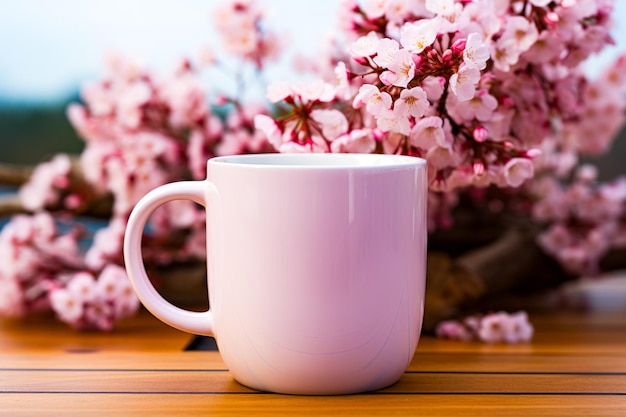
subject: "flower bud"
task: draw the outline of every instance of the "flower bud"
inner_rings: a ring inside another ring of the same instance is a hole
[[[458,39],[452,44],[451,49],[452,53],[457,54],[462,54],[465,49],[467,40],[465,39]]]
[[[475,161],[473,164],[473,171],[474,175],[478,176],[482,176],[485,172],[485,167],[483,162],[481,161]]]
[[[538,157],[541,156],[542,152],[540,149],[536,148],[530,148],[532,149],[528,149],[524,154],[524,156],[530,159],[533,159]]]
[[[477,126],[473,131],[473,137],[477,142],[481,143],[485,141],[487,139],[488,135],[488,129],[483,126]]]

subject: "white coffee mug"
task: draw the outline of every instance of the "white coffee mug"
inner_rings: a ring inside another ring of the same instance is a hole
[[[426,261],[426,236],[427,168],[424,159],[395,155],[353,154],[259,154],[211,158],[207,165],[207,180],[172,183],[153,190],[139,201],[129,219],[124,245],[126,267],[135,290],[144,305],[157,317],[169,325],[194,334],[215,336],[220,354],[232,375],[240,383],[259,390],[296,394],[342,394],[376,390],[395,383],[404,373],[414,354],[422,327]],[[141,237],[146,222],[156,207],[175,199],[189,199],[205,206],[207,214],[207,250],[209,311],[202,312],[185,311],[165,301],[153,287],[146,273],[141,254]]]

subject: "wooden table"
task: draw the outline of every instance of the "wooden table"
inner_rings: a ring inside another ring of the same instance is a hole
[[[217,352],[182,351],[192,337],[163,325],[146,313],[120,324],[117,330],[109,334],[76,332],[53,320],[32,320],[25,323],[0,322],[0,416],[46,415],[67,416],[175,415],[180,416],[221,415],[306,415],[517,416],[626,416],[626,319],[623,313],[603,314],[535,314],[531,316],[537,331],[533,343],[521,345],[489,345],[438,340],[424,335],[409,369],[399,383],[382,391],[360,395],[325,397],[290,396],[256,392],[240,385],[232,380]]]

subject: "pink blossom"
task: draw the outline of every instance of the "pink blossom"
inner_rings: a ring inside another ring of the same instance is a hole
[[[476,119],[483,122],[491,119],[493,113],[496,109],[498,105],[497,100],[485,90],[479,90],[474,96],[474,97],[455,106],[455,111],[465,120]]]
[[[513,158],[504,165],[503,174],[506,184],[512,187],[518,187],[524,183],[528,179],[532,178],[534,174],[534,167],[532,162],[525,158]]]
[[[534,328],[528,319],[528,315],[525,311],[521,311],[514,313],[507,313],[503,311],[485,314],[476,314],[459,321],[453,320],[444,321],[438,324],[436,330],[437,337],[466,341],[470,341],[476,339],[488,343],[501,343],[503,342],[512,344],[529,342],[532,338],[534,334]]]
[[[380,39],[377,33],[372,31],[368,33],[368,35],[359,37],[356,41],[352,44],[351,49],[352,56],[359,57],[369,57],[375,55],[377,51]]]
[[[365,104],[367,111],[374,115],[380,114],[391,107],[392,99],[390,95],[386,92],[381,92],[376,86],[368,84],[363,84],[360,88],[358,93],[353,100],[353,105],[355,108],[359,108]]]
[[[279,128],[274,119],[266,115],[257,115],[254,119],[255,128],[263,132],[271,145],[278,149],[283,142],[283,139]]]
[[[528,320],[528,314],[524,311],[520,311],[511,315],[510,316],[508,330],[504,335],[504,341],[507,343],[511,343],[530,342],[534,333],[534,328]]]
[[[459,101],[467,101],[473,98],[475,94],[475,86],[480,79],[480,71],[476,68],[461,64],[458,71],[450,77],[450,88],[457,97]]]
[[[468,36],[465,48],[463,52],[463,60],[466,65],[482,70],[486,68],[486,62],[490,57],[489,50],[484,45],[482,37],[477,33],[470,33]]]
[[[406,117],[399,117],[394,111],[390,110],[384,110],[376,115],[376,119],[377,127],[384,132],[395,132],[400,133],[404,135],[408,135],[411,130],[410,123]]]
[[[434,116],[429,116],[418,120],[412,129],[410,135],[411,144],[416,147],[424,149],[428,149],[435,146],[441,146],[447,147],[451,146],[446,141],[445,133],[443,127],[443,121],[440,117]]]
[[[435,102],[439,100],[443,94],[445,87],[445,79],[442,77],[427,76],[422,82],[422,89],[426,92],[428,100]]]
[[[394,75],[394,80],[388,83],[399,87],[406,88],[408,84],[413,78],[415,71],[415,64],[409,51],[405,49],[400,49],[394,54],[393,59],[387,66]],[[381,78],[382,81],[386,84]]]
[[[0,275],[0,317],[16,318],[20,318],[26,315],[25,301],[23,292],[17,280],[13,277],[11,277]]]
[[[453,320],[446,320],[448,321],[443,321],[437,324],[435,331],[436,336],[440,338],[467,341],[471,340],[473,337],[469,329],[458,322]]]
[[[508,16],[505,21],[504,26],[504,31],[500,39],[509,40],[513,40],[517,48],[520,53],[524,52],[530,48],[534,44],[538,37],[538,30],[533,22],[521,16]]]
[[[454,0],[426,0],[425,5],[426,9],[431,12],[436,14],[446,16],[454,12]]]
[[[114,217],[105,228],[99,230],[95,233],[91,247],[87,251],[85,255],[85,262],[87,266],[95,270],[101,269],[110,262],[121,262],[122,258],[122,247],[124,232],[125,234],[126,223],[124,219],[120,217]]]
[[[94,276],[87,272],[81,271],[74,275],[71,279],[66,288],[71,297],[75,302],[80,303],[90,302],[94,298],[96,290]]]
[[[266,95],[269,101],[273,103],[276,103],[286,99],[287,97],[291,96],[294,92],[290,84],[286,82],[282,81],[273,81],[267,88],[267,93]]]
[[[504,312],[490,314],[482,318],[477,333],[480,340],[489,343],[496,343],[504,341],[506,336],[509,331],[510,323],[510,317]]]
[[[426,112],[430,105],[425,91],[420,87],[414,87],[410,89],[405,89],[400,93],[400,97],[394,102],[394,110],[398,115],[407,117],[412,116],[416,118],[422,117]]]
[[[69,177],[71,173],[71,161],[68,155],[60,154],[54,157],[48,162],[40,164],[34,170],[28,182],[21,187],[19,191],[19,196],[25,208],[32,211],[39,210],[59,203],[61,195],[69,185],[70,181]]]
[[[496,68],[502,71],[509,71],[511,67],[518,63],[520,52],[515,40],[508,38],[500,38],[497,42],[493,44],[492,49],[491,56],[494,62]]]
[[[329,102],[335,97],[335,91],[332,85],[321,80],[314,80],[312,81],[304,81],[293,84],[292,88],[295,95],[298,95],[302,100],[312,102],[314,101]]]
[[[436,24],[433,20],[425,19],[411,23],[407,22],[402,27],[400,37],[400,42],[402,46],[412,53],[420,53],[428,46],[432,45],[435,40],[437,35]]]
[[[311,119],[317,122],[322,134],[327,141],[332,141],[344,133],[348,130],[348,122],[344,114],[337,110],[333,109],[316,109],[311,112]]]
[[[430,147],[426,154],[426,158],[431,165],[438,169],[442,169],[448,167],[455,167],[459,164],[461,157],[452,148],[448,147],[438,146],[439,145]]]
[[[396,57],[399,51],[399,46],[398,42],[392,39],[387,38],[383,38],[378,42],[376,50],[376,56],[372,59],[379,67],[387,68],[391,65],[396,61]]]
[[[83,304],[82,300],[78,299],[76,295],[67,290],[61,288],[52,291],[50,294],[50,300],[53,311],[54,310],[61,320],[70,323],[75,323],[80,319],[83,314]]]
[[[366,14],[368,18],[373,19],[379,18],[384,15],[386,11],[386,7],[389,0],[364,0],[361,5],[362,9]]]
[[[331,144],[331,151],[335,153],[370,153],[374,151],[376,146],[376,142],[372,135],[371,131],[364,129],[353,130],[349,133],[343,135],[334,140]]]

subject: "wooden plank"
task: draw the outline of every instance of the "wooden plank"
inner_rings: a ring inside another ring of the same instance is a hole
[[[608,355],[596,356],[573,354],[564,355],[548,354],[501,354],[462,353],[446,352],[442,353],[418,352],[414,357],[408,369],[414,372],[440,372],[444,373],[475,372],[522,373],[626,373],[626,348],[621,355]],[[40,352],[26,352],[0,353],[0,369],[80,369],[103,370],[111,369],[134,370],[227,370],[218,352],[99,352],[69,353],[65,352],[52,354]]]
[[[46,369],[53,370],[57,369],[78,370],[84,369],[99,370],[121,369],[126,370],[227,370],[218,352],[120,352],[114,351],[106,352],[98,351],[96,352],[72,353],[63,352],[51,354],[42,352],[28,352],[0,353],[0,370],[7,369]]]
[[[73,351],[77,352],[104,351],[181,351],[190,341],[192,336],[166,325],[147,312],[143,310],[136,316],[119,322],[113,332],[83,331],[77,331],[51,317],[34,317],[23,321],[7,320],[0,320],[0,352],[42,351],[53,352]]]
[[[211,395],[176,394],[158,395],[104,394],[0,394],[0,406],[4,415],[15,417],[30,416],[119,416],[161,416],[165,415],[193,417],[198,416],[292,416],[296,415],[309,416],[387,416],[391,415],[406,416],[453,416],[474,417],[495,416],[499,417],[522,416],[544,417],[565,416],[577,417],[588,416],[623,416],[626,409],[626,396],[599,396],[579,395],[573,396],[553,395],[549,396],[535,395],[512,396],[482,395],[361,395],[326,397],[309,397],[266,394],[233,394]]]
[[[87,370],[83,371],[67,370],[5,370],[0,372],[0,392],[45,393],[154,393],[215,393],[250,392],[251,390],[235,382],[227,371],[103,371]],[[398,383],[382,391],[386,393],[421,394],[481,393],[486,394],[567,394],[626,395],[626,374],[514,374],[472,373],[454,374],[426,373],[406,373]]]

